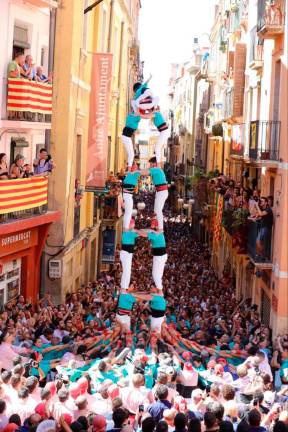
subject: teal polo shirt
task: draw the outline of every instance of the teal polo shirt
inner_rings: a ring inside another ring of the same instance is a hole
[[[134,305],[136,302],[136,300],[133,295],[129,293],[124,293],[126,294],[121,293],[119,297],[118,306],[118,308],[131,311],[132,310]]]
[[[165,123],[165,120],[163,116],[160,112],[155,112],[154,117],[154,124],[157,128]]]
[[[124,231],[122,234],[122,246],[123,244],[128,245],[135,245],[136,240],[139,235],[136,232],[132,231]]]
[[[151,300],[150,301],[150,307],[153,309],[161,311],[165,311],[166,309],[166,305],[167,303],[163,296],[157,295],[153,295]]]
[[[136,187],[138,180],[141,174],[140,171],[136,171],[134,172],[128,172],[123,182],[123,186],[125,189],[125,185],[132,185]]]
[[[152,181],[155,186],[167,184],[167,182],[166,177],[164,172],[161,168],[157,167],[153,167],[149,169],[152,179]]]
[[[153,249],[156,248],[164,248],[166,247],[166,243],[164,233],[149,232],[147,236],[151,243]]]
[[[134,113],[129,113],[126,119],[125,127],[132,128],[130,129],[137,130],[138,128],[139,122],[141,121],[141,117],[138,115],[132,114]]]

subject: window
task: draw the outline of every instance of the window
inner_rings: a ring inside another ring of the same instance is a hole
[[[17,52],[22,52],[23,54],[25,49],[30,49],[30,44],[28,41],[28,28],[24,25],[16,24],[14,25],[13,42],[13,59]]]

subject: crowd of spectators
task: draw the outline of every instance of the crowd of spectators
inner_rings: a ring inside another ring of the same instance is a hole
[[[16,52],[14,57],[12,61],[8,65],[8,70],[7,72],[8,78],[21,78],[43,83],[52,83],[52,73],[47,76],[43,73],[43,66],[35,66],[33,58],[30,54],[25,56],[22,52]]]
[[[269,260],[270,256],[271,238],[273,223],[273,196],[261,196],[260,192],[256,187],[255,181],[254,188],[244,187],[239,183],[232,180],[221,174],[220,176],[210,180],[209,187],[210,192],[216,192],[223,196],[224,202],[224,217],[228,215],[227,219],[231,222],[232,228],[246,227],[247,231],[249,222],[255,222],[257,225],[256,252],[256,258],[262,261]]]
[[[98,280],[90,283],[74,293],[68,293],[63,303],[56,306],[48,293],[35,305],[22,296],[6,305],[0,316],[0,358],[2,371],[0,377],[0,431],[51,432],[61,431],[70,432],[121,432],[198,432],[202,431],[239,432],[288,432],[288,334],[272,338],[270,329],[261,323],[257,306],[252,304],[251,299],[244,301],[237,300],[231,278],[226,273],[220,281],[210,265],[210,254],[207,248],[193,239],[190,220],[166,211],[165,225],[168,259],[163,282],[167,308],[166,321],[160,338],[150,332],[149,305],[145,302],[136,303],[132,313],[131,333],[122,334],[115,320],[121,270],[118,250],[115,263],[108,272],[100,274]],[[152,286],[150,253],[145,239],[139,239],[133,262],[132,287],[138,291],[150,291]],[[138,197],[138,201],[145,201],[146,207],[136,218],[136,228],[147,228],[152,222],[147,216],[152,214],[153,196],[144,190]]]
[[[33,171],[31,165],[25,162],[25,158],[22,154],[17,154],[9,169],[7,161],[7,155],[4,153],[0,153],[0,180],[15,179],[24,178],[28,178],[32,176],[47,175],[55,168],[55,164],[52,158],[48,153],[46,149],[42,148],[39,152],[39,157],[33,160]]]

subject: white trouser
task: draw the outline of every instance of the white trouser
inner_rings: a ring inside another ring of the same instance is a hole
[[[123,250],[121,250],[120,253],[120,260],[122,265],[122,269],[121,284],[120,282],[121,289],[128,289],[130,285],[131,275],[132,262],[133,254]]]
[[[119,323],[121,326],[123,331],[128,332],[130,331],[131,325],[131,317],[128,315],[122,315],[116,314],[116,319]]]
[[[162,280],[163,275],[165,266],[167,259],[167,254],[163,254],[165,255],[157,256],[153,256],[152,272],[152,276],[156,287],[157,289],[162,290],[163,289]]]
[[[151,331],[153,332],[161,333],[161,331],[162,325],[165,319],[165,316],[161,317],[159,317],[157,318],[151,317]]]
[[[167,142],[169,131],[167,130],[163,130],[165,131],[160,132],[155,145],[155,149],[154,149],[157,162],[157,164],[161,163],[162,149],[162,148],[166,141]]]
[[[158,228],[159,230],[163,230],[163,209],[165,202],[168,197],[168,191],[167,189],[162,191],[156,192],[155,197],[154,208],[154,212],[156,213],[158,224]]]
[[[123,198],[125,206],[125,210],[123,220],[123,228],[125,229],[129,229],[132,216],[133,206],[133,194],[125,193],[124,191],[123,196]]]
[[[124,135],[121,136],[122,142],[123,144],[127,153],[127,161],[128,167],[132,167],[134,159],[134,150],[133,143],[131,137],[128,137]]]

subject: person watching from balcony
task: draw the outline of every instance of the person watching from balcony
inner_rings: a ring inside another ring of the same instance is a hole
[[[36,74],[35,78],[37,82],[40,82],[45,83],[49,82],[49,80],[47,76],[43,74],[43,68],[42,66],[38,66],[36,69]]]
[[[23,178],[28,178],[34,175],[33,171],[31,169],[31,165],[29,164],[24,164],[23,168],[24,172]]]
[[[24,167],[23,169],[24,163],[24,156],[20,154],[17,154],[10,168],[10,178],[14,179],[17,178],[23,178],[24,176]]]
[[[53,161],[53,160],[45,148],[41,148],[39,153],[39,157],[34,160],[33,164],[34,170],[34,174],[37,175],[41,174],[42,175],[48,175],[49,172],[53,172],[51,171],[56,167],[54,162]]]
[[[24,53],[19,52],[15,54],[13,61],[8,64],[8,68],[7,73],[8,78],[21,78],[23,75],[24,77],[25,72],[23,68],[25,62],[25,58],[23,54]]]
[[[27,55],[25,59],[25,62],[23,66],[24,73],[24,77],[29,79],[30,80],[35,80],[36,78],[36,70],[34,65],[33,58],[31,55]]]
[[[271,209],[268,204],[268,199],[265,197],[261,197],[260,204],[256,203],[257,214],[257,218],[260,223],[260,230],[259,230],[256,242],[256,254],[265,259],[266,258],[270,258],[270,252],[271,234],[273,223],[273,213]]]
[[[0,153],[0,180],[4,180],[9,178],[8,175],[9,175],[7,161],[7,155],[4,153]]]

